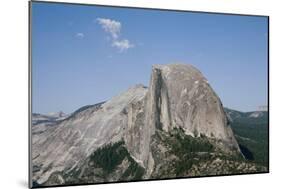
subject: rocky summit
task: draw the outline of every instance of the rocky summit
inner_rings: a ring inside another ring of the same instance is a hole
[[[32,148],[33,184],[45,186],[64,184],[94,183],[124,181],[159,178],[170,178],[188,176],[196,176],[264,171],[264,167],[247,162],[242,154],[220,100],[202,73],[191,65],[183,64],[171,64],[167,65],[153,65],[149,86],[137,85],[105,102],[83,107],[62,119],[47,120],[34,127]],[[33,118],[38,120],[38,114],[34,114]],[[45,127],[40,131],[39,126]]]

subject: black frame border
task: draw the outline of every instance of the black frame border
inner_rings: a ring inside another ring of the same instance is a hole
[[[233,13],[217,12],[196,11],[186,10],[169,9],[159,8],[136,7],[130,6],[107,5],[97,4],[83,3],[63,2],[51,1],[33,0],[29,0],[28,3],[28,142],[28,176],[29,174],[28,183],[28,188],[46,188],[61,187],[78,186],[93,185],[108,184],[127,183],[131,183],[153,181],[175,180],[180,179],[199,178],[218,177],[233,176],[246,175],[250,175],[263,174],[270,173],[270,111],[270,62],[270,16],[266,15],[244,14]],[[139,9],[146,10],[151,10],[175,12],[203,13],[204,14],[221,15],[244,16],[264,17],[267,18],[267,86],[267,96],[268,110],[267,109],[268,118],[268,166],[267,164],[268,169],[267,171],[248,173],[225,174],[219,175],[192,176],[188,177],[163,178],[157,179],[147,179],[127,181],[104,182],[96,183],[67,184],[61,185],[39,186],[33,186],[32,179],[32,132],[31,127],[32,129],[32,2],[36,3],[57,4],[67,5],[90,6],[102,7],[117,8]]]

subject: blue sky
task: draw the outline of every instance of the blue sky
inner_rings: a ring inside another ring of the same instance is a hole
[[[82,106],[92,104],[107,100],[134,85],[140,83],[148,86],[150,77],[151,68],[153,64],[164,64],[178,62],[192,64],[202,72],[221,99],[224,106],[243,111],[256,110],[258,105],[267,105],[267,17],[244,16],[198,13],[117,8],[32,2],[32,92],[33,112],[46,113],[60,111],[71,113]]]

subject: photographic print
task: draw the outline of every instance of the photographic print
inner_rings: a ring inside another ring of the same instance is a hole
[[[244,15],[136,8],[49,2],[31,1],[30,6],[30,132],[30,187],[38,187],[61,186],[169,179],[244,174],[269,173],[269,162],[268,65],[268,28],[269,20],[268,16]]]

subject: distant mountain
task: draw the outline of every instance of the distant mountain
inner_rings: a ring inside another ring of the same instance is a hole
[[[228,108],[224,108],[225,111],[229,119],[229,121],[233,122],[237,122],[251,124],[263,124],[268,123],[268,112],[266,111],[259,111],[243,112],[235,110],[230,109]]]
[[[32,116],[32,136],[33,142],[35,142],[39,139],[40,139],[44,132],[45,132],[50,129],[54,126],[57,126],[58,124],[59,123],[68,117],[68,115],[67,115],[62,112],[57,112],[59,113],[53,113],[45,115],[46,114],[33,113]]]
[[[233,122],[245,116],[239,112],[226,113],[219,98],[199,70],[190,65],[178,64],[153,65],[149,87],[137,85],[105,102],[93,105],[82,107],[64,119],[48,119],[44,116],[34,115],[34,120],[52,123],[41,133],[33,132],[32,160],[33,164],[33,180],[36,185],[48,186],[61,184],[94,183],[145,179],[181,177],[253,172],[266,171],[268,167],[247,161],[241,152],[241,146],[237,141],[231,126]],[[234,121],[228,122],[227,114]]]
[[[47,114],[47,116],[55,118],[65,118],[67,116],[64,112],[60,111],[58,112],[52,112]]]
[[[61,112],[58,112],[46,114],[33,113],[32,116],[32,120],[33,126],[38,124],[43,123],[49,122],[50,125],[52,122],[56,122],[57,121],[62,120],[68,117],[68,115],[67,115],[60,111]]]

